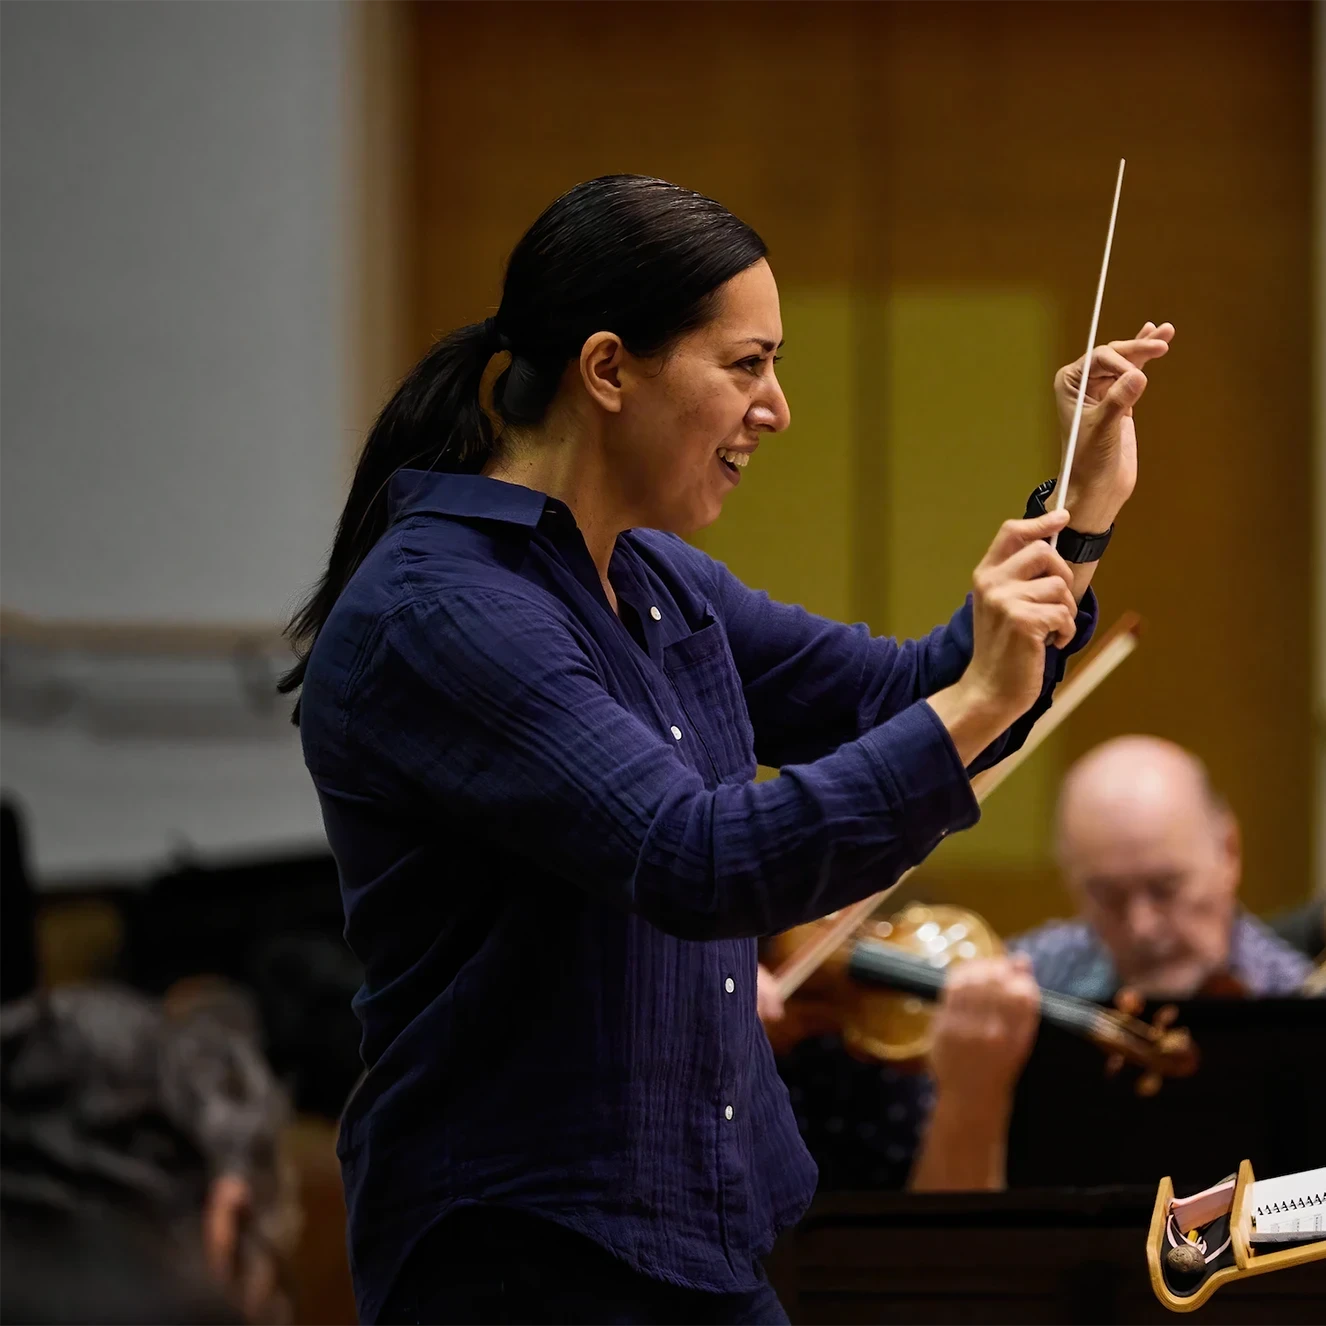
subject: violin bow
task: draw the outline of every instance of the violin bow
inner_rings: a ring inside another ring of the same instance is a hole
[[[1094,644],[1057,691],[1051,708],[1034,724],[1021,748],[997,765],[976,775],[970,784],[979,805],[1046,740],[1137,647],[1141,619],[1132,611],[1123,614]],[[795,992],[917,867],[910,868],[886,889],[838,911],[829,925],[787,958],[775,973],[779,994],[785,999]]]

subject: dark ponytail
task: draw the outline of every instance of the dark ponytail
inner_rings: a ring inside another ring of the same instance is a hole
[[[512,362],[493,385],[493,409],[506,426],[537,426],[557,393],[565,369],[592,333],[615,331],[630,352],[645,358],[712,318],[718,288],[764,256],[767,248],[755,231],[711,199],[657,179],[630,175],[603,177],[575,187],[548,207],[516,246],[509,261],[497,316],[452,332],[438,342],[401,383],[369,432],[337,530],[326,574],[287,628],[299,661],[278,683],[281,693],[295,692],[303,683],[309,651],[346,584],[387,528],[387,489],[393,473],[402,468],[478,473],[493,455],[495,440],[491,423],[479,404],[479,384],[494,353],[509,350]]]

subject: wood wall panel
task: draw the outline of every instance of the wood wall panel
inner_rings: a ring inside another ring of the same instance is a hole
[[[612,172],[652,173],[717,196],[757,224],[778,255],[783,277],[801,285],[839,282],[850,278],[859,214],[856,126],[861,101],[854,80],[853,27],[815,5],[675,4],[425,4],[417,7],[419,284],[416,329],[419,338],[482,315],[494,302],[504,258],[523,230],[554,197],[581,180]]]
[[[1070,756],[1120,731],[1158,732],[1199,751],[1243,818],[1248,864],[1244,895],[1264,910],[1307,894],[1311,813],[1310,650],[1311,469],[1309,247],[1311,232],[1309,6],[1275,4],[880,6],[871,13],[882,58],[866,138],[887,143],[870,206],[891,219],[873,278],[885,286],[1012,283],[1042,287],[1062,311],[1058,359],[1081,353],[1117,157],[1129,162],[1102,326],[1104,336],[1128,335],[1145,316],[1170,318],[1180,328],[1174,356],[1159,367],[1139,416],[1143,477],[1097,582],[1109,610],[1136,607],[1148,621],[1143,650],[1069,726],[1063,744]]]

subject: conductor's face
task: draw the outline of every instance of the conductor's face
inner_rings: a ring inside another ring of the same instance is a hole
[[[1110,952],[1121,981],[1145,995],[1176,998],[1191,995],[1228,963],[1240,870],[1239,832],[1232,815],[1212,799],[1199,765],[1182,749],[1150,737],[1125,737],[1112,741],[1084,758],[1067,777],[1060,803],[1059,850],[1061,865],[1083,915]]]
[[[649,360],[619,355],[615,415],[604,436],[611,467],[634,524],[685,534],[708,525],[719,516],[724,500],[760,461],[754,456],[763,436],[787,428],[791,414],[774,369],[783,332],[777,289],[770,266],[763,259],[720,287],[712,320],[681,338],[667,353]]]

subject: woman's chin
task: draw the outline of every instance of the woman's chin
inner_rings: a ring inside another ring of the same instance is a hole
[[[722,500],[720,499],[709,504],[701,511],[697,512],[689,522],[688,527],[684,532],[688,534],[697,532],[714,524],[719,518],[722,512]]]
[[[685,537],[695,533],[715,523],[722,512],[724,494],[707,496],[703,499],[656,512],[648,527]]]

